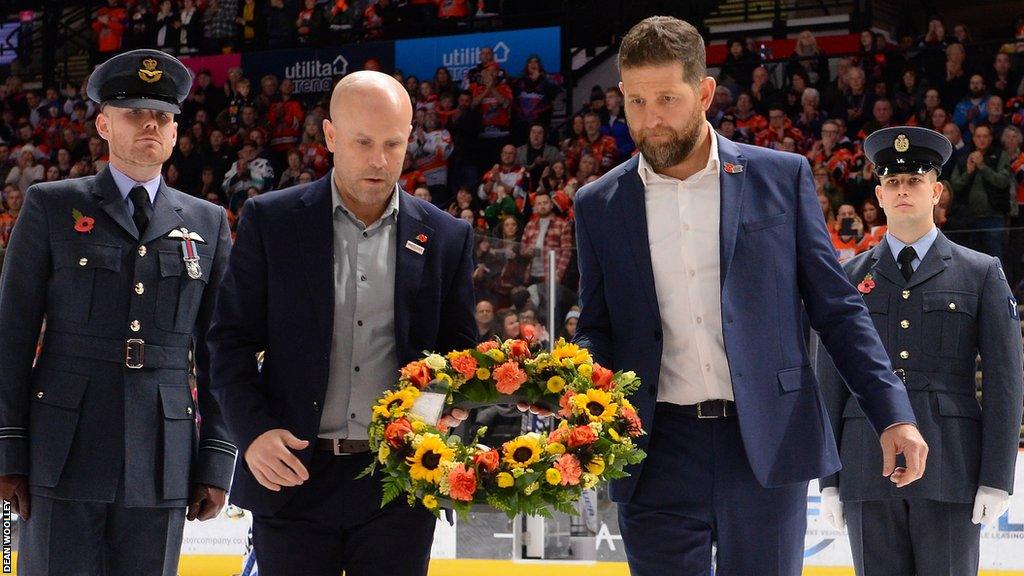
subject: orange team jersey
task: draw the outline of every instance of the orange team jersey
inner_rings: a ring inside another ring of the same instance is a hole
[[[479,106],[483,128],[491,127],[506,128],[510,125],[510,108],[513,95],[510,87],[504,83],[496,84],[495,90],[500,93],[508,105],[503,106],[499,103],[498,99],[492,95],[487,96],[482,99]],[[486,92],[487,88],[481,84],[473,84],[470,89],[473,97],[475,99]]]
[[[838,259],[840,263],[844,262],[853,257],[858,253],[858,242],[855,236],[844,242],[838,234],[838,222],[831,228],[830,233],[832,244],[838,255]]]
[[[1016,159],[1013,160],[1010,167],[1013,180],[1016,186],[1016,196],[1018,204],[1024,204],[1024,152],[1021,152]]]
[[[857,246],[857,252],[860,253],[868,250],[879,244],[886,234],[887,228],[885,224],[871,228],[870,232],[866,233],[861,242]]]
[[[592,142],[585,136],[580,137],[574,144],[569,153],[569,170],[575,172],[581,157],[585,154],[593,156],[597,161],[597,174],[603,174],[616,165],[618,161],[619,152],[615,139],[607,135],[602,135]]]
[[[441,18],[464,18],[469,16],[469,0],[440,0],[438,4],[438,16]]]
[[[755,114],[745,119],[736,118],[736,126],[738,130],[741,130],[752,136],[763,130],[767,129],[768,123],[766,119],[760,114]]]
[[[426,182],[422,172],[415,169],[400,175],[399,182],[403,190],[412,193],[417,187],[424,186]]]

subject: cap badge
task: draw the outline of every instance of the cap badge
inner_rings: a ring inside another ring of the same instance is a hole
[[[163,72],[157,69],[158,61],[152,58],[148,58],[142,61],[143,68],[138,70],[138,75],[141,80],[148,83],[154,83],[160,80],[162,77]]]
[[[909,148],[910,144],[908,137],[904,134],[899,134],[894,141],[894,147],[897,152],[902,153],[906,152]]]

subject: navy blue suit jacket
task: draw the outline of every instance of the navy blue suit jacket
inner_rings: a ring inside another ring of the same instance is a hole
[[[744,167],[730,174],[721,169],[720,263],[723,335],[744,444],[751,467],[760,484],[770,487],[822,477],[841,468],[819,386],[809,363],[803,317],[806,312],[877,433],[896,422],[916,423],[905,389],[894,373],[861,298],[842,271],[825,228],[808,163],[802,156],[734,143],[717,135],[721,167],[728,163]],[[581,314],[576,341],[590,349],[596,361],[615,370],[634,370],[644,383],[632,399],[649,434],[657,424],[654,415],[662,352],[662,326],[656,288],[652,268],[643,188],[636,156],[580,190],[575,205],[581,284]],[[617,502],[630,501],[643,463],[630,469],[631,477],[612,483],[611,496]],[[649,435],[640,438],[638,444],[646,449]]]
[[[256,513],[273,514],[295,493],[290,488],[274,493],[260,486],[247,467],[243,455],[253,440],[270,429],[283,428],[311,444],[297,455],[308,468],[314,448],[327,387],[334,311],[332,191],[329,175],[314,182],[248,199],[238,226],[236,242],[218,298],[208,340],[211,358],[212,390],[220,405],[239,451],[231,502]],[[473,234],[470,225],[400,190],[395,290],[395,337],[399,365],[404,365],[430,350],[442,353],[475,346],[476,329],[472,280]],[[422,255],[404,247],[422,234],[427,237]],[[256,354],[266,351],[262,371],[257,371]]]

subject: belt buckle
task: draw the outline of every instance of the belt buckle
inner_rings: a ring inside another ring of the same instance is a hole
[[[144,340],[140,339],[130,339],[126,341],[126,349],[125,364],[128,369],[140,369],[144,367]],[[137,360],[133,363],[133,345],[138,345],[136,354]]]
[[[345,454],[345,453],[341,451],[341,445],[342,439],[331,439],[332,445],[332,451],[333,455],[338,456]]]
[[[720,417],[716,415],[709,415],[705,416],[702,412],[702,407],[706,402],[697,403],[697,415],[698,419],[714,419]]]

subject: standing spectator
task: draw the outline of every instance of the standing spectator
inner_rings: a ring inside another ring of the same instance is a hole
[[[447,67],[441,66],[436,69],[432,84],[435,92],[441,100],[446,96],[451,96],[455,101],[461,91],[459,87],[453,80],[450,72]]]
[[[806,75],[810,85],[820,89],[829,81],[829,65],[827,56],[821,51],[812,32],[808,30],[804,30],[798,35],[793,54],[790,57],[785,70],[787,77],[792,77],[794,73],[800,70]]]
[[[475,318],[477,326],[478,342],[492,341],[497,334],[495,328],[495,313],[493,304],[489,301],[484,299],[478,299],[475,310]],[[474,272],[474,281],[478,273]],[[478,264],[478,271],[483,264]]]
[[[284,166],[287,152],[298,145],[302,133],[305,114],[302,104],[297,100],[292,98],[294,87],[293,81],[286,77],[280,82],[278,99],[270,104],[267,116],[267,124],[271,131],[270,146],[273,154],[272,159],[276,166]]]
[[[185,133],[178,137],[177,145],[166,165],[174,164],[179,172],[179,186],[174,187],[184,192],[201,198],[199,192],[202,168],[204,160],[201,151],[197,149],[194,138],[191,134]]]
[[[255,50],[265,37],[263,15],[257,6],[255,0],[243,0],[243,3],[239,10],[235,20],[240,29],[240,37],[243,50],[248,51]]]
[[[96,20],[92,24],[92,28],[96,36],[97,52],[101,55],[107,55],[121,50],[122,38],[125,28],[126,11],[121,5],[119,0],[107,0],[107,6],[100,8],[97,12]]]
[[[894,90],[895,112],[898,122],[908,122],[919,108],[923,106],[925,96],[926,84],[919,79],[918,72],[913,68],[908,68],[903,71],[899,82]],[[937,91],[935,91],[934,107],[939,105]]]
[[[953,115],[953,122],[959,126],[962,132],[967,131],[978,123],[986,121],[988,113],[987,106],[988,97],[984,79],[980,74],[975,74],[970,77],[969,86],[969,95],[958,102],[955,107]]]
[[[753,100],[754,108],[761,114],[767,114],[770,107],[777,104],[777,101],[780,97],[780,92],[771,81],[767,69],[762,66],[756,66],[752,72],[752,80],[750,87],[747,91]],[[802,73],[798,71],[794,74],[801,77]]]
[[[35,154],[36,150],[34,146],[30,144],[23,145],[18,153],[17,165],[9,172],[5,181],[6,184],[14,184],[19,190],[27,190],[32,184],[43,180],[45,175],[45,170],[44,166],[36,162]]]
[[[302,154],[296,149],[292,149],[287,152],[287,167],[283,170],[278,184],[277,189],[284,189],[298,184],[298,180],[305,168],[302,163]]]
[[[970,151],[963,139],[962,134],[958,126],[951,122],[943,127],[942,132],[951,143],[952,147],[952,153],[950,159],[943,166],[940,176],[940,180],[948,181],[952,176],[953,171],[960,162],[963,157]]]
[[[274,175],[273,168],[267,160],[256,156],[256,149],[252,143],[246,142],[237,153],[238,160],[233,164],[224,177],[222,188],[225,194],[229,199],[229,208],[237,213],[241,206],[248,197],[248,189],[254,188],[261,193],[272,189],[274,182]]]
[[[516,158],[516,163],[525,167],[529,175],[529,188],[531,192],[536,189],[541,177],[547,167],[558,161],[563,160],[561,152],[554,146],[546,143],[546,129],[543,123],[535,123],[530,126],[528,142],[517,149]]]
[[[858,254],[858,246],[863,239],[864,231],[863,223],[852,204],[843,204],[838,207],[836,220],[830,230],[833,247],[837,253],[840,264]]]
[[[550,125],[554,106],[554,101],[560,89],[548,78],[539,57],[535,55],[531,55],[525,64],[522,77],[514,81],[512,85],[512,90],[514,98],[515,125],[514,140],[520,142],[526,139],[527,133],[531,124],[539,122],[545,125]]]
[[[487,46],[483,46],[478,50],[479,63],[468,71],[465,80],[465,86],[471,89],[473,84],[484,84],[483,75],[483,70],[492,70],[494,73],[494,80],[496,84],[505,84],[508,80],[507,72],[495,61],[493,48]]]
[[[847,73],[846,82],[847,86],[842,95],[833,116],[845,118],[848,134],[858,134],[863,124],[867,121],[874,102],[874,94],[866,89],[865,73],[861,68],[851,67]]]
[[[954,214],[960,215],[967,228],[974,231],[967,237],[965,245],[970,248],[1003,259],[1003,244],[1006,238],[1005,215],[1010,211],[1010,159],[998,146],[993,146],[992,130],[987,124],[983,123],[976,126],[972,135],[974,150],[955,167],[951,181],[954,204]]]
[[[325,144],[324,137],[321,127],[314,116],[310,115],[306,118],[301,142],[299,149],[303,159],[303,165],[308,169],[312,170],[316,178],[323,177],[331,167],[331,155]]]
[[[322,10],[318,5],[316,0],[303,0],[303,8],[299,12],[295,25],[297,32],[298,43],[301,45],[321,46],[323,42],[323,38],[326,28],[326,20]]]
[[[468,92],[461,92],[457,98],[457,106],[450,115],[447,128],[452,137],[453,143],[453,152],[449,159],[451,179],[450,184],[455,188],[466,185],[475,187],[482,163],[490,160],[482,158],[482,152],[477,139],[482,129],[480,116],[472,104],[472,95]]]
[[[567,155],[567,163],[571,171],[575,168],[581,157],[585,155],[593,156],[598,164],[598,175],[603,174],[619,163],[619,153],[615,139],[601,133],[601,123],[599,115],[593,112],[587,112],[583,118],[585,134],[572,147]]]
[[[721,72],[718,78],[720,83],[730,87],[735,93],[751,85],[753,69],[760,64],[759,58],[750,52],[743,40],[739,38],[730,38],[727,43],[728,53],[721,67]]]
[[[1021,72],[1011,70],[1011,64],[1010,55],[999,51],[994,58],[993,69],[987,82],[992,95],[998,95],[1006,101],[1017,96],[1018,88],[1021,84]]]
[[[0,249],[6,248],[12,231],[22,208],[24,198],[22,190],[16,187],[9,187],[4,194],[4,203],[7,209],[0,216]]]
[[[155,15],[150,11],[148,2],[139,2],[134,5],[128,17],[125,42],[127,48],[148,48],[152,46],[155,40]]]
[[[1013,215],[1010,222],[1009,247],[1008,252],[1009,257],[1006,262],[1008,267],[1007,271],[1011,287],[1017,287],[1024,277],[1024,264],[1021,260],[1024,255],[1024,136],[1019,128],[1015,126],[1009,126],[1004,129],[1001,141],[1003,149],[1007,155],[1010,165],[1012,196],[1011,200],[1015,205],[1016,210],[1010,211]]]
[[[628,158],[636,148],[629,131],[623,107],[623,95],[619,87],[615,86],[605,91],[605,112],[600,130],[602,134],[610,136],[615,140],[620,158]]]
[[[453,150],[453,145],[450,133],[439,125],[437,113],[429,110],[425,115],[423,125],[415,128],[410,136],[408,151],[412,156],[414,165],[423,175],[426,184],[436,204],[443,205],[448,202],[449,196],[447,189],[448,177],[448,160]]]
[[[754,101],[749,92],[741,92],[737,98],[734,113],[737,128],[749,141],[753,141],[757,133],[768,128],[768,122],[764,116],[758,113],[754,106]]]
[[[182,55],[186,55],[198,53],[203,40],[203,35],[202,16],[200,12],[196,7],[195,0],[182,0],[179,16],[179,20],[180,24],[178,41],[179,51]]]
[[[555,281],[561,284],[572,256],[573,246],[573,237],[572,226],[565,220],[553,214],[553,203],[550,195],[544,192],[538,192],[533,201],[534,218],[524,228],[521,251],[524,256],[532,256],[527,274],[526,283],[531,285],[545,282],[548,278],[548,253],[554,252],[556,256]]]
[[[794,125],[810,142],[821,137],[821,129],[823,122],[827,119],[827,115],[821,111],[820,104],[820,92],[816,89],[812,87],[808,87],[803,92],[800,98],[801,108]]]
[[[493,158],[498,150],[508,141],[511,122],[510,108],[512,101],[512,93],[510,87],[505,83],[498,80],[498,67],[485,67],[479,73],[480,82],[472,84],[470,89],[472,94],[472,106],[480,115],[483,131],[480,135],[480,141],[486,143],[482,147],[488,158]]]
[[[969,78],[964,67],[965,51],[962,45],[955,43],[949,45],[946,49],[947,58],[945,65],[945,73],[928,77],[940,79],[937,84],[944,102],[949,103],[958,102],[968,94],[969,84]]]
[[[494,189],[497,184],[503,185],[512,199],[520,201],[526,197],[527,173],[524,167],[516,163],[517,149],[510,144],[503,147],[500,154],[500,163],[494,165],[492,169],[484,175],[478,190],[478,196],[483,200],[489,203],[494,203],[497,199],[497,195]],[[521,203],[517,202],[520,212],[523,207]]]
[[[872,119],[864,124],[862,129],[857,135],[857,140],[863,140],[874,131],[894,125],[893,124],[893,105],[889,99],[881,98],[875,101],[872,111]]]
[[[172,54],[176,54],[179,48],[181,23],[178,15],[173,9],[173,4],[171,0],[161,0],[160,4],[160,8],[154,19],[154,34],[155,46],[159,49]]]
[[[295,21],[296,11],[285,6],[285,0],[270,0],[265,19],[265,25],[268,49],[277,49],[291,47],[298,28]]]
[[[233,51],[238,34],[238,27],[236,19],[238,12],[237,0],[210,0],[203,15],[205,43],[206,47],[204,51],[208,53],[229,53]]]

